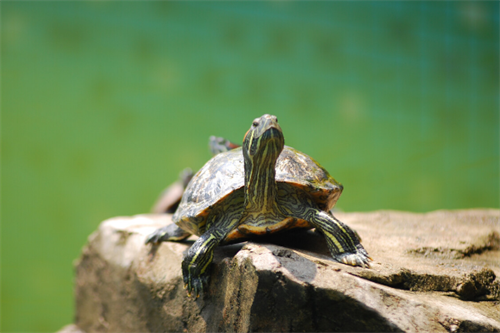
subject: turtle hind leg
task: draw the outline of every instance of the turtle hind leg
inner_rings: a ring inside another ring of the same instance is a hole
[[[221,137],[211,136],[209,139],[209,146],[211,151],[214,156],[220,153],[224,152],[240,147],[240,145],[233,143],[226,139]]]
[[[176,224],[173,223],[158,229],[148,236],[144,244],[152,243],[153,244],[157,244],[161,242],[168,241],[181,241],[189,237],[191,234],[178,227]]]

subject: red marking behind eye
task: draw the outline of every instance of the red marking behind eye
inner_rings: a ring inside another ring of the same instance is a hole
[[[245,141],[247,134],[250,132],[250,128],[245,134],[243,140],[244,141]]]

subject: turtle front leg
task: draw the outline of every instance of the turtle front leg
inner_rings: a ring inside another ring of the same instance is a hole
[[[361,244],[361,240],[358,234],[348,226],[331,215],[325,212],[315,208],[310,207],[299,212],[295,212],[294,217],[300,218],[308,221],[323,233],[327,242],[327,245],[332,256],[337,261],[346,264],[354,266],[369,267],[370,258],[367,252]]]
[[[220,243],[223,238],[221,235],[215,232],[212,233],[208,232],[203,235],[192,245],[182,263],[182,269],[184,286],[190,297],[193,293],[196,298],[203,292],[203,288],[208,284],[210,264],[212,263],[215,247]]]
[[[182,270],[185,289],[187,289],[189,296],[199,297],[203,290],[207,285],[209,280],[210,264],[212,263],[215,249],[224,239],[229,232],[234,228],[239,220],[239,216],[228,221],[218,221],[218,225],[211,228],[196,240],[189,250],[182,263]]]
[[[185,231],[177,226],[177,225],[173,223],[158,229],[148,236],[144,244],[152,243],[157,244],[164,241],[180,241],[185,239],[191,235],[190,233]]]
[[[243,203],[243,197],[241,192],[235,192],[227,198],[225,202],[213,208],[207,219],[207,229],[192,245],[182,263],[182,268],[184,284],[190,296],[193,295],[197,297],[203,292],[204,287],[208,284],[210,265],[212,262],[214,254],[214,249],[224,240],[228,233],[234,229],[239,223],[241,219]]]

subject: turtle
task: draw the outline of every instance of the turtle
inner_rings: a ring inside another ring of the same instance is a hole
[[[214,254],[214,249],[220,245],[248,240],[260,236],[295,228],[316,229],[323,235],[330,253],[335,261],[354,266],[368,267],[371,259],[361,243],[361,239],[355,231],[335,217],[330,211],[343,191],[343,186],[338,182],[317,162],[307,155],[291,147],[284,145],[284,136],[276,116],[266,114],[253,120],[251,127],[244,136],[242,146],[219,153],[207,162],[193,177],[187,186],[178,208],[172,217],[173,223],[157,230],[147,237],[146,243],[158,244],[164,241],[180,241],[193,234],[199,237],[189,249],[182,263],[182,270],[184,285],[190,295],[198,296],[203,293],[208,284],[210,267]]]

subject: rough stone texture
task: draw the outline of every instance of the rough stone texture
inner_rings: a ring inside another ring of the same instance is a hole
[[[500,274],[500,210],[465,210],[461,211],[440,211],[424,214],[384,211],[369,213],[336,213],[337,217],[351,226],[363,237],[363,244],[374,260],[371,269],[355,268],[333,262],[329,256],[323,238],[314,232],[294,232],[253,243],[236,244],[217,248],[208,292],[198,299],[188,298],[182,287],[181,260],[191,243],[163,243],[154,249],[143,244],[146,236],[160,226],[170,223],[170,215],[143,215],[106,220],[91,237],[76,265],[76,326],[66,327],[65,332],[142,332],[175,331],[193,332],[216,331],[240,332],[255,331],[362,331],[455,332],[500,331],[499,283],[495,277]]]
[[[85,333],[84,331],[80,329],[77,325],[73,324],[70,324],[65,326],[58,331],[58,333]]]

